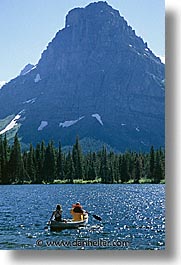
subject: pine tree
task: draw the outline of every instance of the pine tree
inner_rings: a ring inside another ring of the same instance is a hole
[[[83,168],[84,176],[84,180],[88,180],[89,179],[89,175],[90,167],[89,169],[90,161],[90,154],[86,154],[88,155],[85,155],[83,162]]]
[[[118,183],[119,181],[119,159],[118,155],[115,155],[114,160],[114,165],[113,163],[114,171],[114,182]]]
[[[61,146],[61,143],[59,142],[57,157],[57,163],[56,174],[56,178],[62,180],[64,179],[63,164],[63,158]]]
[[[46,148],[45,143],[43,140],[41,143],[40,152],[41,158],[40,156],[41,166],[40,165],[41,172],[40,173],[42,181],[43,181],[44,171],[44,167],[43,169],[44,165],[45,156]]]
[[[65,173],[66,181],[67,179],[69,183],[73,183],[73,181],[75,174],[74,165],[71,153],[70,154],[70,150],[66,158],[65,165]]]
[[[162,150],[161,146],[159,150],[158,150],[160,158],[161,167],[162,171],[162,179],[166,178],[165,177],[165,154],[164,150]]]
[[[3,142],[4,152],[4,162],[3,175],[5,182],[5,183],[9,183],[8,176],[8,157],[9,155],[8,150],[9,148],[7,139],[6,134],[5,134]]]
[[[25,174],[23,162],[21,154],[21,152],[20,141],[19,143],[17,132],[14,139],[14,143],[11,150],[9,165],[9,172],[11,184],[13,182],[19,183],[23,183],[24,175]]]
[[[156,153],[155,164],[154,173],[154,177],[153,179],[154,183],[160,183],[161,179],[163,179],[163,175],[162,162],[160,155],[160,153],[157,149]]]
[[[42,178],[42,172],[43,164],[41,150],[41,146],[39,143],[36,145],[35,152],[35,172],[36,176],[35,179],[35,183],[37,183],[41,184],[43,179]]]
[[[111,183],[110,180],[110,175],[107,156],[107,152],[106,147],[103,147],[102,153],[101,156],[100,171],[99,170],[100,174],[101,182],[104,183]]]
[[[115,179],[115,173],[114,162],[115,156],[113,152],[110,152],[108,156],[108,161],[109,175],[108,182],[111,183],[109,184],[114,183]]]
[[[122,163],[119,165],[120,169],[120,179],[122,183],[127,182],[128,182],[130,178],[129,179],[128,166],[128,159],[126,155],[123,155],[120,161]]]
[[[0,137],[0,172],[1,170],[0,177],[0,183],[5,184],[9,184],[8,169],[8,150],[9,148],[6,136],[6,133],[3,140],[3,138],[1,134]]]
[[[141,165],[138,155],[137,155],[135,159],[135,170],[134,179],[134,183],[139,183],[139,181],[141,177]]]
[[[27,182],[31,183],[31,180],[27,172],[28,162],[28,152],[26,151],[24,151],[22,155],[22,157],[24,168],[24,180],[29,181]]]
[[[55,152],[54,149],[53,142],[51,141],[48,145],[45,152],[45,157],[43,167],[43,174],[44,180],[46,183],[53,182],[54,178],[55,180],[56,166]]]
[[[96,178],[96,170],[94,164],[93,160],[92,162],[91,160],[88,165],[88,171],[87,175],[88,173],[87,178],[89,180],[95,180]]]
[[[141,177],[144,178],[149,179],[150,177],[150,153],[146,154],[145,153],[142,157],[142,172]]]
[[[149,172],[150,170],[149,175],[150,179],[154,179],[155,164],[155,155],[154,148],[155,147],[151,146],[150,153],[150,158],[149,163],[150,161],[150,165]]]
[[[111,161],[109,168],[109,176],[108,183],[112,184],[113,182],[114,184],[114,169],[113,164]]]
[[[73,145],[72,156],[74,165],[75,173],[75,179],[81,179],[83,178],[83,174],[82,159],[82,153],[81,148],[80,146],[78,137],[76,137],[76,142],[74,146]]]
[[[34,149],[32,144],[30,144],[30,148],[27,156],[27,173],[29,177],[30,180],[31,178],[32,183],[36,183],[36,168],[35,164]]]

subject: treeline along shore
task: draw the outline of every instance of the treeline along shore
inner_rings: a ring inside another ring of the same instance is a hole
[[[90,152],[86,154],[82,153],[78,137],[77,137],[72,149],[69,153],[62,152],[62,150],[60,142],[58,148],[55,147],[53,141],[50,141],[46,146],[43,141],[34,147],[30,144],[29,150],[21,152],[21,145],[18,138],[17,133],[14,138],[14,143],[9,146],[6,136],[0,136],[0,184],[30,184],[63,183],[105,183],[109,184],[116,183],[164,183],[165,175],[165,151],[161,148],[155,151],[152,145],[149,153],[127,151],[124,153],[120,153],[108,152],[104,146],[99,152]]]

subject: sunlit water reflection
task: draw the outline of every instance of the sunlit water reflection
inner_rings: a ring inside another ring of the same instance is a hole
[[[122,184],[106,185],[102,184],[84,185],[75,184],[77,185],[61,184],[63,185],[20,185],[0,186],[1,197],[0,202],[1,213],[0,220],[0,249],[99,249],[143,249],[154,249],[156,250],[165,248],[165,185],[159,185],[145,184],[141,185],[131,184]],[[61,232],[52,232],[46,227],[46,223],[50,217],[53,210],[58,202],[63,206],[63,218],[70,218],[69,210],[75,201],[80,201],[84,208],[90,213],[88,226],[84,228],[73,230],[64,230]],[[48,244],[53,241],[58,242],[63,241],[65,242],[70,241],[72,246],[59,245],[49,246]],[[90,214],[95,214],[103,217],[101,222],[94,219]],[[127,245],[121,245],[120,242],[127,242]],[[102,244],[106,242],[111,242],[106,246]],[[113,242],[118,242],[117,246],[113,246]],[[84,241],[83,245],[78,244]],[[35,243],[40,241],[40,245]],[[95,244],[99,241],[99,246]],[[95,245],[91,245],[93,241]]]

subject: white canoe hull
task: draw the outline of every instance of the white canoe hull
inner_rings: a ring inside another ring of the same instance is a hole
[[[57,230],[70,229],[74,229],[84,226],[86,226],[88,222],[88,214],[85,219],[81,221],[78,221],[68,220],[65,222],[61,222],[53,220],[51,220],[50,225],[50,229],[53,230]]]

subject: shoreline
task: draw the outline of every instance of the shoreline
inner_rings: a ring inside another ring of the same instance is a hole
[[[135,183],[131,181],[126,182],[122,183],[105,183],[94,181],[76,181],[72,183],[71,183],[67,181],[62,181],[58,180],[60,181],[56,181],[48,183],[34,183],[30,182],[18,183],[4,184],[0,184],[0,186],[11,185],[60,185],[64,184],[69,185],[87,185],[87,184],[90,185],[102,184],[107,185],[123,185],[127,184],[130,185],[134,184],[138,185],[151,184],[157,185],[162,184],[166,184],[164,180],[159,183],[157,183],[147,180],[143,181],[143,180],[138,183]]]

